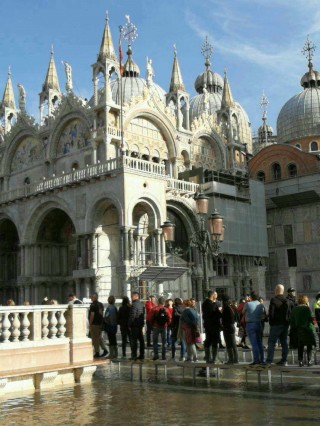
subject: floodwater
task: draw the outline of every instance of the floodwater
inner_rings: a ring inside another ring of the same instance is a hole
[[[173,366],[168,369],[168,379],[167,383],[160,368],[158,379],[155,378],[154,369],[151,362],[149,369],[144,369],[142,382],[138,382],[138,370],[135,370],[135,380],[130,381],[130,367],[122,367],[120,375],[115,365],[112,369],[108,366],[100,367],[92,383],[83,385],[78,385],[22,395],[14,395],[0,398],[0,425],[22,425],[26,426],[41,425],[111,425],[145,426],[162,425],[247,425],[311,425],[320,424],[320,376],[310,380],[298,379],[287,379],[283,387],[278,380],[273,381],[272,385],[268,385],[264,377],[260,388],[252,375],[247,386],[242,372],[237,373],[225,372],[225,377],[219,382],[213,377],[208,385],[205,379],[197,378],[196,385],[192,385],[190,370],[183,381],[181,369]]]

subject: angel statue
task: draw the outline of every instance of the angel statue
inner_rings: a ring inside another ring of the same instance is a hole
[[[66,85],[66,89],[68,93],[72,91],[73,87],[72,78],[72,69],[71,65],[67,62],[65,61],[61,61],[64,66],[65,70],[65,72],[67,80]]]
[[[147,83],[152,83],[154,75],[155,75],[154,72],[152,65],[152,59],[149,59],[147,56],[146,74],[146,77]]]
[[[17,84],[17,85],[19,92],[19,109],[22,111],[20,112],[25,112],[26,110],[26,93],[25,89],[21,84]]]

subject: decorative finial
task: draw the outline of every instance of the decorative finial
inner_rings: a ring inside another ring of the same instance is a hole
[[[205,63],[206,67],[209,67],[210,65],[210,59],[213,53],[213,47],[209,42],[208,40],[208,36],[206,36],[205,40],[201,48],[201,52],[204,57],[206,61]]]
[[[307,59],[308,59],[308,63],[309,71],[311,71],[313,67],[312,60],[316,47],[314,43],[309,39],[309,35],[308,34],[307,39],[302,50],[302,52]]]
[[[224,75],[226,79],[227,76],[227,69],[225,66],[224,71]]]
[[[51,48],[51,56],[55,55],[54,54],[54,47],[52,43]]]
[[[106,10],[106,18],[105,18],[107,22],[109,19],[108,14],[108,10]]]
[[[11,76],[11,67],[9,64],[8,69],[8,76]]]
[[[174,53],[175,58],[177,55],[177,50],[175,42],[173,45]]]
[[[120,37],[126,41],[130,46],[134,40],[138,37],[137,28],[130,20],[130,16],[129,15],[125,15],[125,19],[128,21],[123,26],[119,26],[120,33]]]
[[[262,119],[265,123],[267,116],[267,108],[269,104],[269,103],[268,99],[263,90],[263,92],[261,98],[260,103],[259,103],[262,110]]]

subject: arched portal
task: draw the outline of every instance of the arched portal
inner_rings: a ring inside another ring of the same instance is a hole
[[[16,295],[14,286],[17,284],[17,277],[20,273],[19,256],[19,238],[16,226],[14,224],[10,219],[4,219],[0,221],[0,303],[4,303],[7,299],[11,298],[16,301],[17,293]]]
[[[33,255],[32,266],[26,258],[26,275],[32,275],[36,281],[41,283],[38,289],[38,294],[34,295],[34,299],[41,300],[45,297],[56,299],[61,303],[66,302],[68,292],[73,289],[73,270],[77,269],[77,250],[75,232],[75,228],[71,219],[62,209],[54,208],[48,212],[41,222],[37,232],[36,241],[29,256]],[[70,279],[70,285],[66,284]]]
[[[135,263],[139,265],[154,265],[159,263],[156,252],[157,252],[154,232],[155,230],[156,217],[154,212],[150,205],[145,202],[139,202],[134,208],[132,214],[132,221],[134,228],[134,250]]]
[[[98,202],[96,206],[93,218],[93,225],[95,236],[95,241],[93,247],[94,264],[96,267],[97,272],[96,276],[100,298],[107,298],[111,294],[117,296],[121,296],[121,289],[118,282],[118,277],[116,268],[120,265],[122,257],[121,252],[121,235],[119,225],[119,213],[115,205],[109,199],[105,199]]]

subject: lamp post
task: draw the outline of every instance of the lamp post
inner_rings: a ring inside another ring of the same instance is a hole
[[[172,252],[172,244],[175,240],[175,226],[177,226],[173,223],[168,219],[167,219],[161,227],[163,235],[165,242],[169,249],[170,253]]]
[[[202,287],[198,288],[196,298],[201,301],[209,289],[207,262],[207,257],[209,253],[214,256],[218,256],[220,248],[220,244],[224,238],[224,231],[223,218],[215,208],[214,212],[208,217],[209,232],[204,224],[208,213],[209,197],[201,193],[195,195],[196,207],[200,222],[199,230],[192,235],[190,239],[190,247],[196,247],[202,256],[203,270],[203,276]]]

